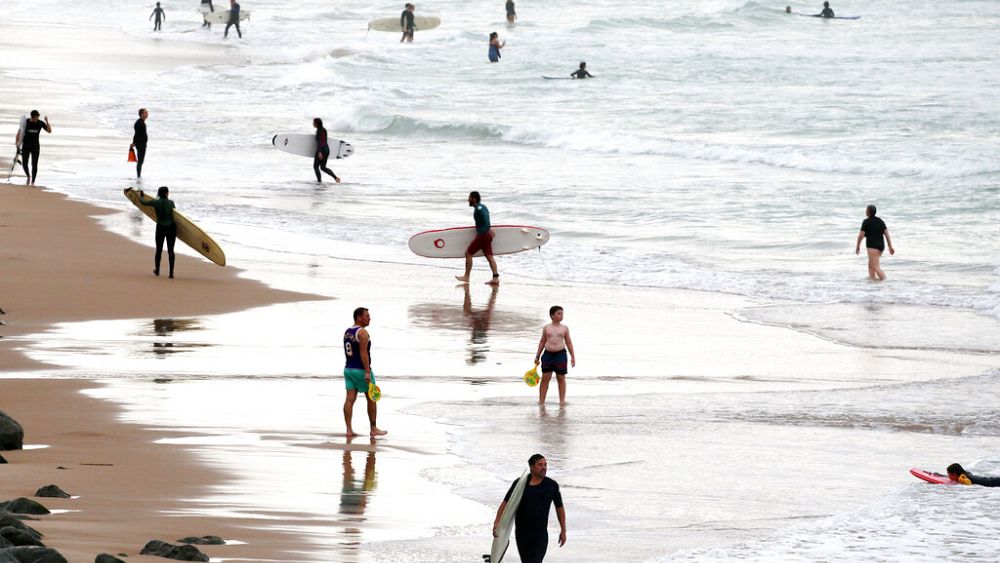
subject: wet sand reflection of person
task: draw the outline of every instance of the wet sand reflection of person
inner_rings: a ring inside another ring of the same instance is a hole
[[[352,553],[357,552],[361,542],[362,531],[359,526],[365,522],[364,515],[368,499],[377,487],[377,474],[375,470],[375,438],[371,437],[371,448],[367,453],[365,464],[364,474],[361,479],[356,479],[352,456],[354,452],[350,449],[345,449],[343,453],[343,478],[339,512],[349,516],[345,521],[357,525],[344,528],[344,539],[342,545],[353,547]],[[364,450],[355,450],[360,454]]]
[[[465,361],[469,365],[474,365],[485,360],[489,349],[487,342],[489,334],[491,319],[498,295],[499,285],[491,285],[491,293],[485,310],[473,310],[470,286],[463,283],[464,291],[463,316],[471,329],[471,335],[469,345],[469,358]]]

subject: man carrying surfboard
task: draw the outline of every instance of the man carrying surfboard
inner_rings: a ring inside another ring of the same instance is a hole
[[[352,429],[353,407],[359,391],[365,396],[371,436],[385,435],[387,432],[376,427],[377,411],[377,403],[369,394],[370,384],[374,382],[374,374],[371,369],[371,341],[366,327],[370,325],[370,314],[368,308],[358,307],[353,312],[354,325],[345,331],[343,341],[346,362],[344,372],[346,395],[343,409],[346,426],[346,436],[351,438],[357,435]]]
[[[224,32],[224,38],[227,38],[230,27],[235,25],[239,38],[242,38],[239,22],[240,18],[240,4],[235,0],[230,0],[230,4],[231,4],[229,21],[226,25]]]
[[[411,3],[406,3],[400,18],[400,24],[402,31],[402,36],[400,42],[412,42],[414,38],[415,25],[414,14],[415,6]]]
[[[558,544],[561,548],[566,542],[566,516],[558,483],[547,477],[547,461],[543,455],[535,453],[528,460],[530,476],[525,486],[519,503],[512,507],[516,511],[514,516],[515,538],[519,555],[522,563],[542,563],[546,554],[548,545],[548,523],[550,506],[554,504],[560,526]],[[500,532],[498,528],[502,517],[513,494],[519,480],[514,480],[498,510],[493,527],[493,534],[496,538]]]
[[[162,251],[165,240],[167,244],[169,267],[169,278],[174,279],[175,256],[174,249],[177,233],[177,226],[172,215],[175,208],[174,202],[168,198],[169,190],[167,186],[161,186],[158,190],[157,198],[153,199],[146,197],[143,192],[139,190],[139,200],[142,205],[153,207],[156,213],[156,222],[155,241],[156,247],[154,263],[155,263],[154,275],[159,276]]]
[[[482,250],[490,266],[492,273],[492,279],[485,284],[494,285],[499,284],[499,275],[492,248],[492,242],[495,234],[491,226],[488,208],[481,203],[481,197],[478,191],[471,191],[468,197],[468,205],[475,208],[474,213],[476,236],[470,244],[465,253],[465,272],[463,276],[456,276],[457,280],[464,283],[469,283],[473,260],[473,255]]]
[[[21,160],[23,169],[27,177],[26,184],[34,185],[37,175],[38,160],[40,153],[40,134],[42,129],[51,134],[52,129],[47,116],[44,117],[44,121],[39,120],[40,113],[36,110],[30,111],[30,117],[25,123],[23,137],[19,131],[17,140],[21,145]],[[31,171],[29,174],[29,157],[31,162]]]

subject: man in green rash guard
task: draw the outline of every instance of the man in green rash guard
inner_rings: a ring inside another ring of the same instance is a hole
[[[169,278],[174,278],[174,272],[175,256],[174,249],[177,232],[177,227],[174,221],[173,214],[175,206],[173,201],[168,199],[169,189],[165,186],[161,186],[158,190],[157,199],[148,198],[140,189],[139,194],[139,200],[142,205],[151,206],[155,209],[157,223],[155,237],[156,248],[155,255],[155,265],[154,274],[159,277],[162,251],[164,240],[166,240],[168,253],[169,267]]]

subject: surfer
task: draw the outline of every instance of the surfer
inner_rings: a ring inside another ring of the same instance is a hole
[[[40,132],[43,130],[51,134],[52,129],[47,116],[44,117],[44,122],[39,119],[40,113],[36,110],[30,111],[30,117],[25,123],[23,138],[19,130],[16,140],[21,144],[21,163],[26,176],[26,185],[34,185],[37,175],[38,160],[40,153]],[[31,171],[29,174],[29,156],[31,161]]]
[[[156,2],[156,6],[149,19],[153,19],[155,15],[154,26],[154,31],[162,31],[161,26],[162,21],[165,20],[165,13],[161,6],[160,2]]]
[[[156,199],[152,199],[145,196],[142,190],[139,191],[139,202],[143,205],[154,207],[156,216],[155,249],[155,264],[154,275],[159,276],[160,272],[161,257],[164,240],[167,244],[169,267],[169,278],[174,278],[175,253],[174,249],[177,232],[177,227],[173,217],[175,206],[174,202],[168,198],[169,190],[167,186],[161,186],[158,190]]]
[[[320,170],[325,172],[334,178],[336,183],[340,183],[341,179],[331,170],[327,167],[327,163],[330,153],[330,149],[328,143],[328,136],[326,131],[320,118],[314,118],[313,125],[317,130],[316,134],[317,152],[314,158],[313,167],[318,182],[322,182]]]
[[[515,4],[513,0],[507,0],[505,5],[507,22],[512,24],[516,22],[517,17],[515,9]]]
[[[344,374],[346,396],[343,409],[346,426],[346,434],[349,439],[357,435],[352,428],[353,407],[359,391],[364,394],[367,405],[367,412],[370,423],[370,436],[386,435],[387,431],[378,429],[376,425],[377,411],[377,404],[368,393],[370,383],[374,383],[374,374],[371,369],[371,341],[366,327],[370,325],[370,314],[368,308],[358,307],[353,312],[354,325],[345,331],[343,342],[346,359]]]
[[[551,323],[543,327],[535,358],[535,366],[541,363],[543,375],[539,389],[539,403],[544,405],[548,389],[553,372],[556,374],[559,392],[560,405],[565,405],[567,364],[567,349],[569,356],[569,364],[575,368],[575,354],[568,327],[562,324],[565,310],[560,306],[552,306],[549,311]]]
[[[402,36],[400,42],[412,42],[414,38],[415,25],[414,14],[415,6],[411,3],[406,3],[400,17],[400,24],[402,31]]]
[[[137,162],[136,166],[137,178],[141,178],[141,171],[146,153],[148,139],[146,130],[145,121],[148,116],[148,112],[144,107],[138,110],[139,117],[134,124],[134,136],[130,148],[136,149]]]
[[[868,257],[868,265],[869,279],[883,281],[887,278],[880,265],[880,258],[884,251],[887,241],[890,255],[894,255],[894,249],[889,232],[886,225],[882,219],[876,216],[876,207],[869,204],[866,208],[866,218],[861,225],[861,229],[858,235],[856,243],[856,254],[860,254],[860,248],[861,240],[865,238]]]
[[[224,38],[227,38],[230,27],[235,25],[239,38],[242,38],[239,22],[240,18],[240,4],[235,0],[230,0],[230,16],[224,32]]]
[[[548,525],[550,505],[554,504],[560,527],[558,544],[561,548],[566,542],[566,522],[565,511],[558,483],[547,476],[547,461],[543,455],[535,453],[528,460],[530,476],[515,512],[515,538],[522,563],[542,563],[548,547]],[[514,480],[498,510],[493,527],[493,536],[498,536],[498,525],[510,499],[518,480]]]
[[[204,14],[209,13],[214,13],[214,8],[212,0],[201,0],[201,11],[203,14],[203,28],[206,27],[210,30],[211,28],[211,23]],[[207,11],[203,8],[207,5],[208,9]]]
[[[787,14],[791,14],[792,12],[791,6],[786,6],[785,11]]]
[[[481,197],[478,191],[471,191],[468,197],[468,205],[474,208],[474,219],[477,234],[467,249],[465,255],[465,271],[464,276],[456,276],[457,280],[464,283],[469,283],[473,260],[473,255],[481,250],[486,258],[492,271],[492,279],[486,283],[492,285],[499,284],[499,275],[492,248],[492,243],[495,233],[491,226],[488,208],[481,203]]]
[[[831,18],[835,17],[834,11],[830,8],[828,1],[824,1],[823,5],[824,7],[820,14],[816,14],[815,17]]]
[[[492,32],[489,37],[489,49],[488,56],[491,63],[499,62],[500,58],[501,58],[500,51],[505,45],[505,41],[501,42],[497,32]]]
[[[989,487],[1000,487],[1000,477],[985,477],[971,474],[967,471],[958,463],[953,463],[947,467],[947,473],[950,479],[966,485],[977,485]]]
[[[570,76],[574,79],[594,78],[586,69],[586,62],[581,62],[578,70],[574,71]]]

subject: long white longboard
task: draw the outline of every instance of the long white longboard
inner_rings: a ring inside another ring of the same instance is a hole
[[[529,473],[526,469],[515,485],[510,498],[507,503],[504,511],[497,526],[497,534],[493,539],[490,556],[487,563],[501,563],[508,548],[510,540],[510,536],[514,525],[514,518],[528,481],[531,478]]]
[[[474,226],[425,231],[414,235],[409,239],[409,248],[417,255],[432,258],[464,258],[466,250],[477,234]],[[496,225],[492,227],[495,233],[492,245],[493,255],[511,254],[537,248],[549,241],[549,232],[539,227],[514,225]],[[483,256],[482,250],[473,256]]]
[[[317,143],[314,135],[304,134],[276,134],[272,139],[273,146],[285,152],[296,155],[312,158],[317,154]],[[353,154],[354,150],[352,145],[342,140],[338,141],[328,141],[331,151],[329,156],[336,159],[343,159],[348,157]]]
[[[402,28],[400,20],[400,17],[389,17],[371,20],[368,26],[369,30],[392,32],[401,32]],[[427,30],[433,29],[439,26],[441,22],[440,17],[426,16],[414,16],[414,26],[416,31]]]
[[[203,14],[205,19],[210,23],[217,24],[227,24],[230,20],[230,10],[226,9],[217,9],[216,11]],[[243,21],[249,19],[250,15],[250,11],[246,10],[240,10],[239,21]]]

